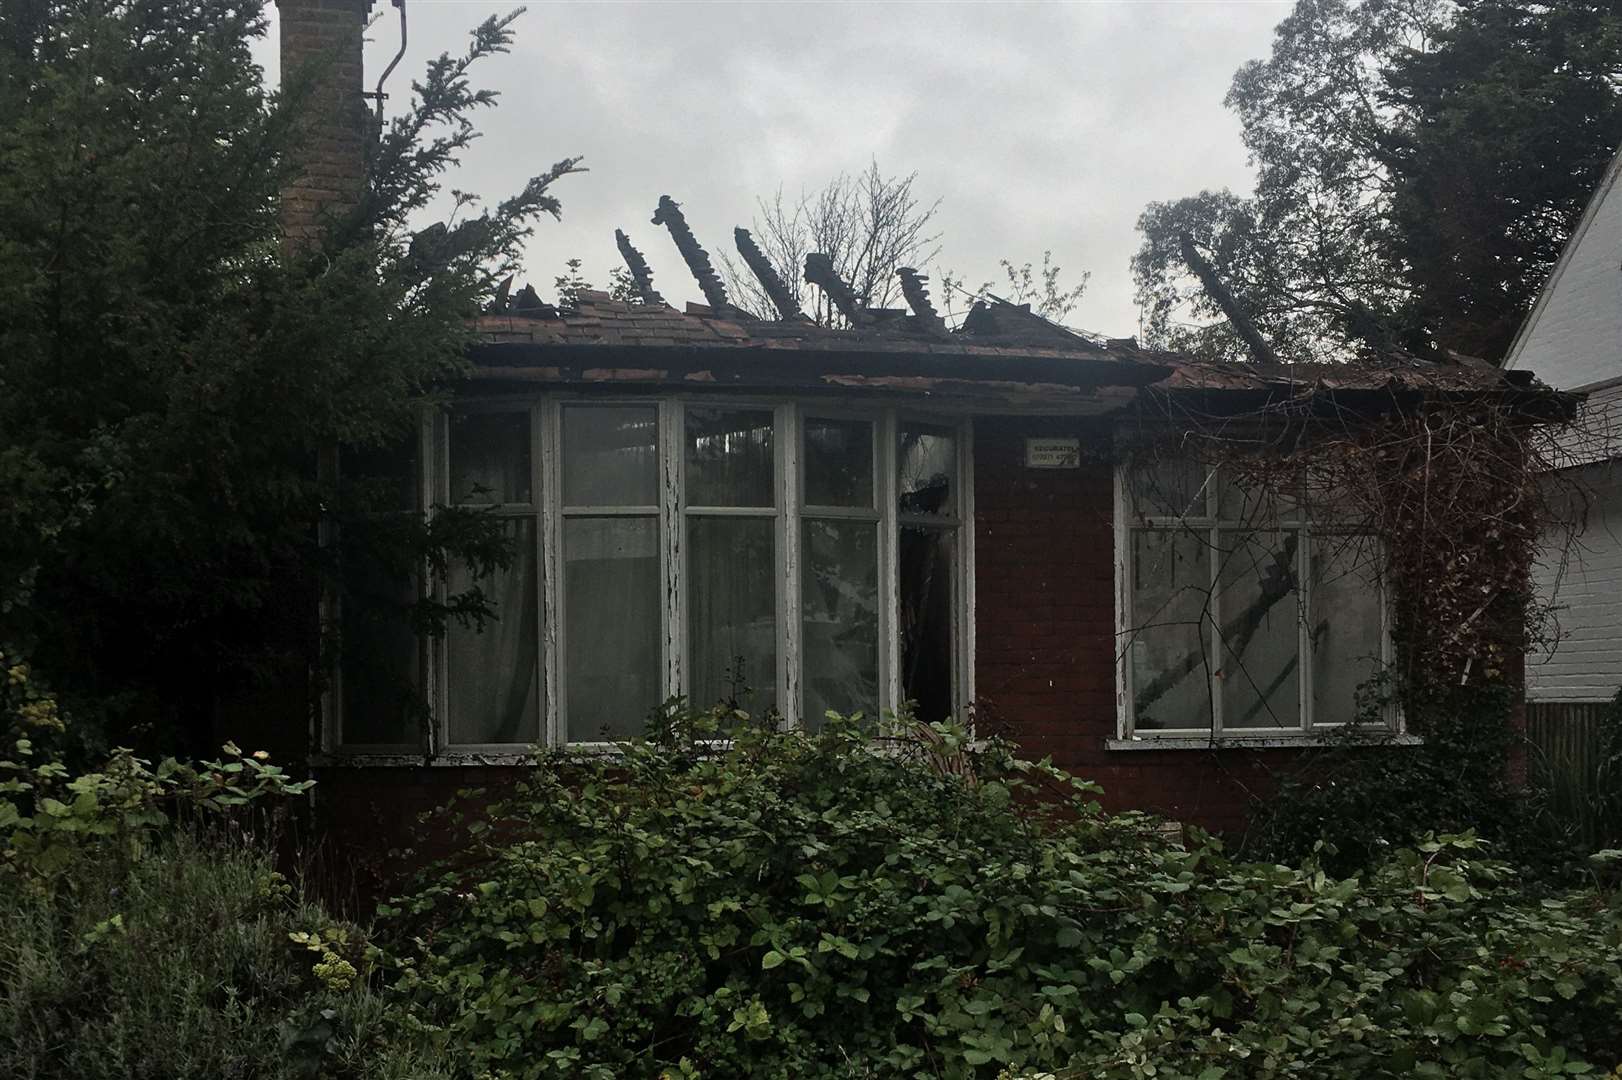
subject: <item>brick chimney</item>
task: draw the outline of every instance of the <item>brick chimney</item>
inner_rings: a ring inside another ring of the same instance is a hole
[[[339,212],[356,202],[364,182],[370,121],[363,85],[363,33],[373,0],[277,0],[280,16],[280,62],[284,85],[291,74],[307,67],[315,80],[308,100],[298,158],[300,174],[282,193],[282,226],[289,243],[299,244],[316,236],[323,211]]]

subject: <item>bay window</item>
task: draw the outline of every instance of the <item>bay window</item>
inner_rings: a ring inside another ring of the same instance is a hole
[[[1358,688],[1378,676],[1389,662],[1386,602],[1375,539],[1338,514],[1332,492],[1309,500],[1304,483],[1280,491],[1249,487],[1226,470],[1175,460],[1148,467],[1122,467],[1118,472],[1118,520],[1120,733],[1126,741],[1196,742],[1303,739],[1357,718]],[[1388,709],[1381,722],[1391,726],[1398,720]]]
[[[520,752],[532,743],[599,745],[638,734],[651,711],[675,694],[700,707],[724,703],[814,729],[828,710],[871,717],[915,701],[921,720],[960,715],[971,696],[964,614],[968,592],[968,427],[955,421],[761,401],[551,397],[523,403],[465,403],[425,421],[423,505],[474,508],[499,518],[515,552],[508,568],[478,578],[465,566],[451,566],[442,596],[478,587],[495,611],[481,626],[456,624],[423,651],[427,669],[394,666],[416,679],[431,712],[427,752],[442,760]],[[331,701],[330,746],[366,753],[402,748],[370,738],[374,712],[344,695]]]

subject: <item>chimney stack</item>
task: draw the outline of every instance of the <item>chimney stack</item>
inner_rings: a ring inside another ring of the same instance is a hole
[[[317,236],[323,213],[340,213],[357,203],[365,178],[369,116],[363,83],[363,33],[374,0],[277,0],[280,25],[280,58],[283,86],[298,71],[309,67],[314,80],[306,101],[297,161],[299,174],[282,193],[282,225],[288,242],[297,246]]]

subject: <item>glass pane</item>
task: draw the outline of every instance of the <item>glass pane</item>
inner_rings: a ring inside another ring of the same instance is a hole
[[[1301,494],[1299,476],[1282,475],[1276,470],[1247,470],[1240,466],[1223,466],[1218,472],[1215,485],[1218,498],[1218,512],[1224,523],[1258,526],[1296,518]]]
[[[773,416],[769,410],[739,410],[689,406],[685,416],[687,504],[691,506],[773,506],[776,483],[773,465]]]
[[[804,504],[815,506],[873,507],[873,455],[872,424],[868,421],[807,418],[803,429]]]
[[[1200,463],[1185,459],[1169,458],[1164,460],[1152,460],[1133,467],[1128,471],[1126,483],[1130,512],[1139,517],[1204,517],[1207,513],[1206,503],[1207,471]]]
[[[1308,629],[1313,665],[1312,721],[1317,724],[1345,723],[1357,718],[1357,690],[1382,670],[1383,632],[1382,592],[1372,538],[1365,536],[1335,536],[1314,539],[1311,549],[1312,601],[1313,617]]]
[[[775,596],[775,521],[771,518],[743,517],[692,517],[688,521],[689,627],[690,701],[702,709],[723,702],[734,703],[759,717],[776,707],[777,639]]]
[[[346,745],[421,745],[419,718],[424,714],[419,657],[419,641],[413,630],[410,607],[417,599],[417,585],[411,577],[388,574],[377,560],[364,558],[346,559],[341,627],[342,669],[342,743]]]
[[[802,587],[803,719],[807,728],[816,729],[829,709],[845,714],[858,711],[875,718],[878,701],[878,590],[876,526],[870,522],[842,520],[807,520],[802,523]]]
[[[910,425],[901,431],[897,456],[899,511],[904,514],[950,515],[956,512],[956,460],[955,439],[950,428],[932,426]]]
[[[1207,612],[1210,587],[1210,551],[1204,534],[1180,530],[1135,530],[1132,535],[1132,570],[1128,660],[1133,689],[1134,727],[1139,730],[1206,729],[1211,728],[1210,666],[1207,648]]]
[[[460,504],[527,503],[531,501],[531,449],[528,413],[467,413],[451,415],[449,438],[450,502]]]
[[[565,665],[567,736],[569,742],[591,742],[621,739],[641,734],[647,714],[662,701],[660,567],[657,520],[648,516],[617,518],[569,518],[564,521]]]
[[[466,566],[454,566],[448,576],[447,591],[454,595],[478,587],[494,610],[494,618],[484,620],[482,626],[452,621],[446,633],[448,741],[452,744],[499,743],[526,745],[540,741],[540,684],[537,641],[539,592],[534,521],[522,520],[507,525],[514,548],[511,566],[476,581]]]
[[[1299,593],[1297,589],[1299,532],[1282,533],[1227,531],[1219,533],[1218,614],[1222,643],[1220,678],[1224,729],[1299,727]]]
[[[344,511],[356,513],[372,513],[416,510],[418,505],[417,472],[418,436],[414,433],[384,447],[346,447],[340,451],[340,472],[344,497]]]
[[[947,719],[954,713],[953,675],[955,530],[904,526],[899,529],[899,628],[901,648],[901,691],[903,699],[916,704],[916,718],[927,723]]]
[[[563,454],[563,493],[566,506],[653,506],[658,504],[657,409],[652,406],[564,406],[562,426]]]

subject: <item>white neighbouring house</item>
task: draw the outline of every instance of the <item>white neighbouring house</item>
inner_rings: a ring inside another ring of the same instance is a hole
[[[1622,154],[1620,150],[1609,166],[1533,308],[1511,346],[1503,365],[1509,369],[1529,369],[1555,388],[1588,394],[1579,422],[1565,434],[1559,457],[1561,478],[1575,482],[1563,490],[1582,493],[1588,503],[1582,529],[1575,537],[1550,535],[1534,575],[1542,598],[1553,605],[1556,635],[1549,646],[1527,657],[1526,674],[1528,703],[1554,707],[1611,701],[1622,686]]]

